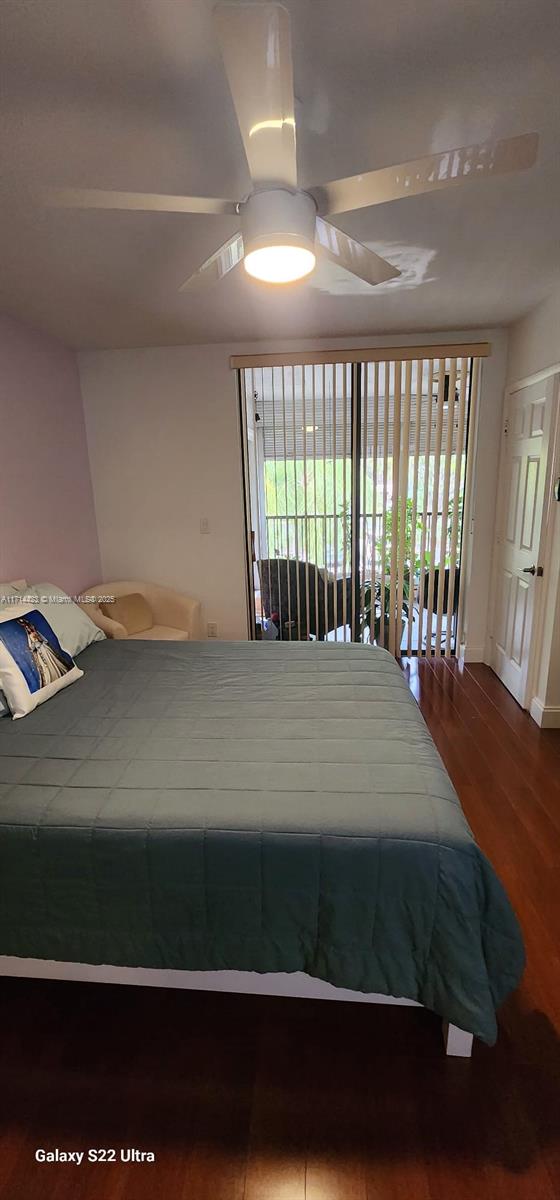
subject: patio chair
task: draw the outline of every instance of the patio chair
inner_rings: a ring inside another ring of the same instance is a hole
[[[328,633],[351,621],[353,577],[326,581],[322,570],[312,563],[280,558],[259,560],[258,565],[261,588],[262,609],[265,617],[276,623],[279,638],[283,640],[306,640],[309,634],[323,641]]]

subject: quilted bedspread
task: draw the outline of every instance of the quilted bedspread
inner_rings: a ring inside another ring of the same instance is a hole
[[[78,657],[85,677],[22,720],[0,719],[0,954],[94,963],[204,970],[302,971],[342,987],[414,999],[491,1044],[496,1036],[495,1009],[519,980],[525,959],[518,926],[502,886],[472,837],[457,797],[416,704],[395,661],[385,651],[348,643],[161,643],[132,640],[96,643]]]

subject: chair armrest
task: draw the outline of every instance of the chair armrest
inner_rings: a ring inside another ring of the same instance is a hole
[[[126,639],[128,636],[126,629],[121,623],[106,616],[102,613],[98,604],[86,604],[82,603],[78,605],[83,610],[93,623],[105,633],[108,638],[119,640]]]
[[[199,601],[192,597],[157,585],[146,585],[145,596],[152,608],[154,623],[184,630],[188,632],[190,640],[200,640],[202,636],[202,626],[201,605]]]

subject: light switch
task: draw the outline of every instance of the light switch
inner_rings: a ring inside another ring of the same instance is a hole
[[[200,520],[200,534],[209,534],[210,530],[209,519],[206,517],[202,517]]]

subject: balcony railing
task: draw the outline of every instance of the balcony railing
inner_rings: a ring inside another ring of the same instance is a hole
[[[296,559],[309,562],[338,574],[349,573],[351,561],[351,522],[340,513],[329,512],[324,514],[289,514],[277,516],[267,515],[265,519],[266,543],[261,549],[259,557]],[[370,577],[375,563],[375,573],[379,574],[381,567],[384,519],[383,513],[362,515],[359,532],[359,548],[362,578]],[[418,514],[414,543],[414,559],[419,560],[423,541],[425,556],[430,553],[432,534],[432,513],[427,513],[424,524],[422,514]],[[444,531],[442,511],[435,516],[437,521],[434,552],[435,561],[440,562],[442,535]],[[385,555],[390,558],[391,532],[385,516]]]

